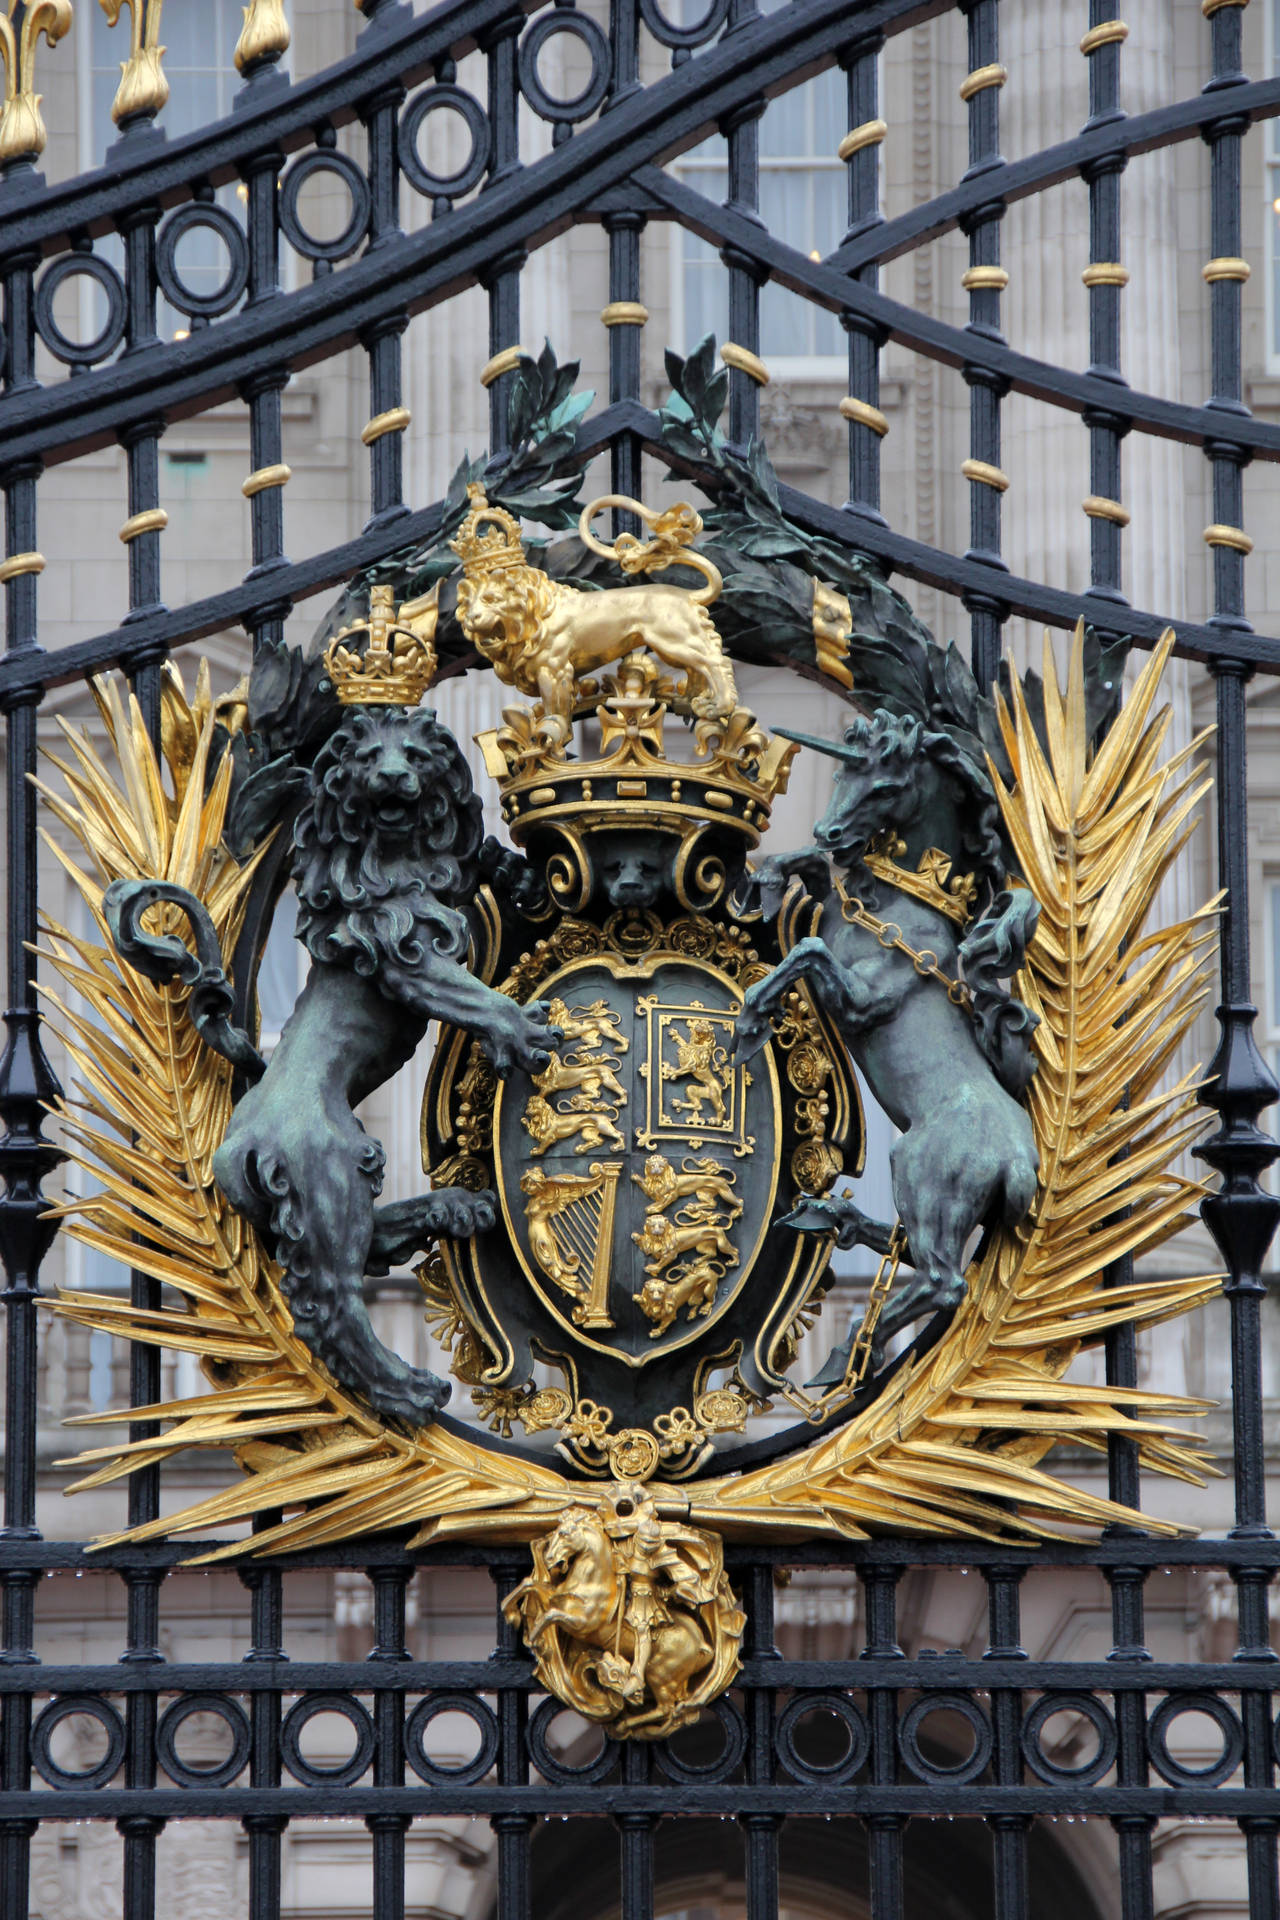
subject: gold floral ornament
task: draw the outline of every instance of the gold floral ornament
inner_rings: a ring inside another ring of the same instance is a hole
[[[503,1602],[507,1619],[522,1628],[540,1682],[560,1700],[620,1738],[662,1739],[689,1723],[732,1682],[740,1666],[740,1644],[745,1620],[724,1570],[722,1543],[716,1536],[682,1523],[683,1504],[662,1502],[652,1488],[621,1479],[601,1491],[597,1504],[570,1505],[550,1534],[533,1543],[534,1570]]]
[[[243,9],[244,22],[233,55],[235,67],[243,74],[264,60],[277,61],[289,47],[291,36],[282,0],[251,0]]]
[[[0,118],[0,167],[21,159],[37,159],[47,144],[47,131],[40,109],[42,97],[34,92],[35,51],[41,34],[51,48],[65,35],[73,19],[70,0],[10,0],[5,14],[0,14],[0,55],[4,68],[4,103]]]
[[[112,120],[119,126],[142,113],[157,114],[169,99],[170,89],[162,70],[162,57],[166,50],[159,42],[160,22],[163,0],[98,0],[111,28],[118,23],[123,6],[129,6],[131,29],[131,47],[128,59],[121,63],[121,78],[111,109]]]

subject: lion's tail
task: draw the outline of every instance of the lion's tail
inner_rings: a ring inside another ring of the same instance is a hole
[[[121,959],[152,981],[166,985],[177,979],[190,989],[187,1013],[206,1045],[244,1071],[255,1083],[266,1070],[266,1063],[247,1033],[230,1022],[235,994],[222,966],[222,956],[213,922],[204,904],[189,890],[173,883],[151,879],[115,880],[104,890],[103,908],[113,942]],[[140,916],[150,907],[163,903],[178,908],[190,925],[194,950],[175,934],[159,935],[143,930]]]

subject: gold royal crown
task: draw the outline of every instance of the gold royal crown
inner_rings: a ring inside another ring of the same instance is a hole
[[[525,554],[518,521],[502,508],[489,505],[482,484],[470,483],[466,491],[472,506],[455,539],[449,543],[453,552],[458,556],[468,577],[509,569],[525,564]]]
[[[438,615],[438,584],[427,594],[411,602],[402,603],[397,616],[392,586],[384,584],[371,588],[369,616],[340,629],[325,652],[325,667],[341,705],[416,707],[435,674],[437,658],[433,641]],[[362,650],[343,644],[361,635],[368,635],[368,643]]]

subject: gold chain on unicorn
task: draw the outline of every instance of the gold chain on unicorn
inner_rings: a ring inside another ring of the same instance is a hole
[[[906,941],[898,924],[884,919],[870,912],[857,897],[849,895],[838,875],[834,878],[844,920],[873,933],[883,948],[897,950],[909,957],[918,975],[935,979],[944,986],[951,1002],[968,1010],[972,1008],[972,997],[969,989],[963,982],[947,974],[939,965],[937,954],[929,948],[917,950]]]

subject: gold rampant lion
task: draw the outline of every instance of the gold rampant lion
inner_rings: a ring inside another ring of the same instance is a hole
[[[692,712],[701,718],[725,721],[739,706],[733,672],[707,608],[720,590],[720,574],[709,563],[683,549],[698,516],[689,516],[650,563],[695,565],[708,577],[708,586],[692,591],[673,585],[652,583],[586,592],[554,581],[525,561],[517,522],[502,510],[488,506],[480,487],[471,487],[472,512],[453,545],[463,562],[464,576],[458,587],[456,616],[468,640],[493,667],[501,681],[540,701],[539,731],[554,749],[567,743],[571,734],[577,682],[642,647],[683,673]],[[644,571],[643,561],[627,552],[627,571]],[[481,533],[486,524],[500,532]]]
[[[710,1099],[713,1112],[713,1125],[724,1126],[728,1124],[724,1093],[731,1084],[731,1071],[727,1066],[728,1052],[718,1043],[713,1025],[707,1020],[692,1020],[687,1023],[687,1038],[683,1040],[673,1026],[671,1030],[677,1054],[677,1064],[662,1063],[661,1074],[663,1081],[689,1080],[684,1097],[673,1100],[674,1111],[688,1114],[691,1124],[704,1125],[703,1106]]]

